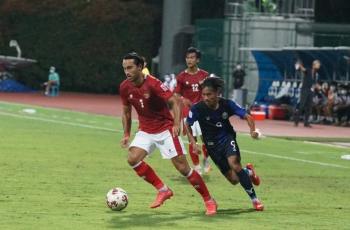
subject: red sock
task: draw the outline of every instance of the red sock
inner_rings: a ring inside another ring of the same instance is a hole
[[[189,144],[189,150],[190,156],[194,165],[198,165],[199,163],[199,156],[195,153],[193,152],[193,148],[192,144]]]
[[[208,153],[205,145],[203,144],[202,143],[202,148],[203,156],[205,159],[208,158]]]
[[[161,189],[164,185],[164,184],[154,171],[148,164],[143,161],[142,161],[137,165],[133,167],[133,168],[138,175],[146,181],[154,186],[157,190]]]
[[[211,199],[211,197],[208,190],[206,185],[202,178],[195,170],[191,170],[191,172],[189,176],[187,176],[188,181],[192,184],[192,185],[202,197],[204,201],[207,201]]]

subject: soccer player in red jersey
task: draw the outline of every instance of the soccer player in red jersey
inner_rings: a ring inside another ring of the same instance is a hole
[[[193,47],[189,47],[186,52],[186,61],[187,69],[178,74],[177,79],[177,85],[174,92],[182,96],[184,108],[183,111],[183,117],[186,118],[190,107],[201,100],[201,84],[208,76],[208,72],[198,68],[198,64],[201,56],[201,52],[197,49]],[[201,166],[199,160],[199,155],[193,151],[193,146],[190,141],[189,147],[189,151],[195,170],[201,175]],[[202,147],[204,171],[207,174],[211,169],[206,147],[203,143]],[[195,122],[192,127],[194,137],[195,137],[196,142],[199,135],[202,139],[202,133],[198,122]]]
[[[150,75],[142,74],[143,60],[138,54],[133,52],[124,56],[122,64],[127,79],[122,82],[120,86],[120,93],[123,105],[123,111],[122,120],[124,135],[120,142],[123,148],[129,147],[128,158],[128,163],[138,175],[158,190],[157,197],[150,207],[156,208],[162,205],[165,201],[173,196],[173,191],[162,181],[151,167],[144,160],[147,155],[152,153],[156,147],[160,150],[162,157],[166,159],[170,159],[177,170],[187,179],[203,198],[206,208],[206,215],[215,215],[217,207],[215,200],[211,196],[202,178],[196,171],[191,169],[186,159],[182,140],[178,137],[180,129],[180,99],[170,91],[161,81]],[[130,145],[128,145],[130,137],[131,125],[131,117],[132,105],[138,114],[139,124],[139,129]],[[170,113],[169,106],[171,108],[174,118]]]

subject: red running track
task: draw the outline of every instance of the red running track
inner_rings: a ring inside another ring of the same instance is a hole
[[[47,97],[39,93],[6,93],[0,92],[0,101],[10,102],[47,107],[59,108],[90,113],[114,116],[121,116],[122,109],[121,108],[121,101],[119,95],[104,95],[80,93],[60,92],[59,97]],[[269,136],[280,136],[303,137],[324,137],[339,138],[350,137],[350,128],[321,125],[313,125],[312,128],[306,128],[302,126],[294,127],[293,122],[272,120],[266,120],[262,121],[256,121],[256,127],[260,129],[263,134]],[[237,118],[233,120],[236,131],[243,132],[249,132],[248,126],[245,121]],[[135,110],[133,114],[134,119],[136,117]]]

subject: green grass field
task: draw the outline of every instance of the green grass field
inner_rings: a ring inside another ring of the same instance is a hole
[[[5,103],[0,103],[0,171],[1,175],[0,194],[0,229],[95,229],[289,229],[350,229],[350,161],[340,160],[341,155],[350,153],[348,149],[311,144],[298,140],[289,140],[270,138],[254,141],[246,135],[239,135],[238,140],[242,155],[242,163],[253,162],[262,180],[262,185],[256,188],[257,193],[265,205],[266,210],[262,212],[253,211],[250,201],[240,185],[233,186],[228,183],[216,167],[205,179],[209,189],[219,204],[218,215],[206,218],[202,201],[197,193],[173,167],[169,161],[161,159],[157,151],[147,160],[166,183],[174,190],[175,196],[159,209],[148,209],[157,192],[136,175],[126,162],[127,151],[118,147],[121,136],[121,123],[119,118]],[[129,196],[129,206],[121,212],[113,212],[105,206],[105,195],[109,189],[116,186],[125,189]],[[36,113],[32,114],[22,111],[26,108],[36,108]]]

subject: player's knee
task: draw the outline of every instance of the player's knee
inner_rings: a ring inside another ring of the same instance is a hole
[[[185,157],[178,156],[173,158],[172,157],[172,161],[175,167],[182,175],[186,176],[190,171],[191,170]]]
[[[241,171],[242,169],[241,165],[238,163],[236,163],[232,165],[232,169],[237,173]]]
[[[181,162],[178,164],[176,165],[178,166],[175,166],[180,173],[184,176],[187,176],[189,173],[191,169],[188,164]]]
[[[128,164],[131,166],[133,166],[137,164],[139,160],[131,154],[129,154],[127,160]]]
[[[231,175],[226,176],[228,181],[233,185],[235,185],[239,183],[239,177],[238,179],[235,175],[231,174]]]
[[[133,159],[128,158],[127,161],[130,166],[134,166],[136,163],[137,162],[133,161]]]
[[[177,170],[184,176],[187,176],[190,172],[191,168],[190,170],[190,167],[180,166],[182,167]]]
[[[230,184],[237,185],[239,182],[239,180],[235,178],[233,178],[230,182],[232,183]]]
[[[233,185],[235,185],[239,183],[239,179],[235,172],[232,169],[228,171],[225,175],[226,179]]]

